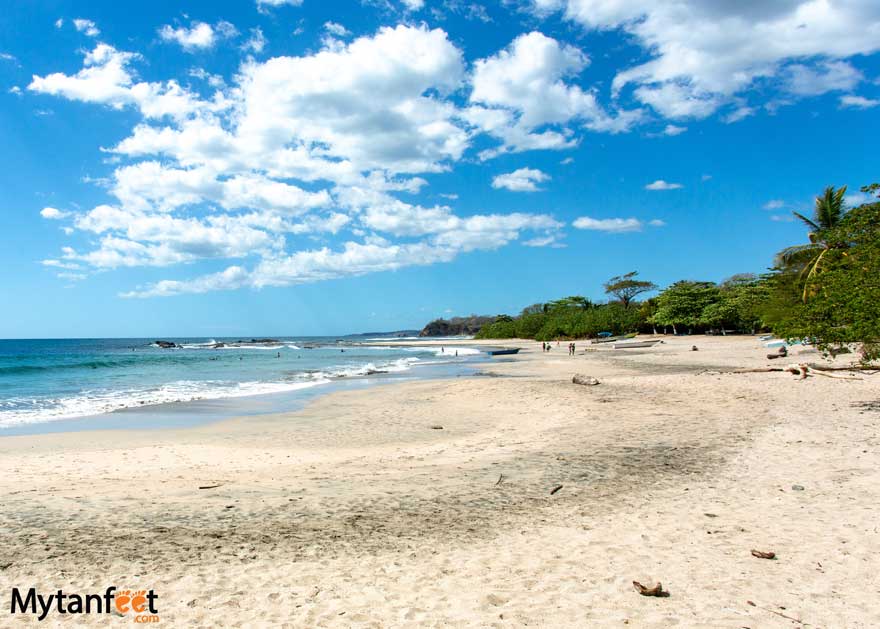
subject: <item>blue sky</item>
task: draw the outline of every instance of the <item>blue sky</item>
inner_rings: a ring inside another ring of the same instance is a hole
[[[681,279],[721,280],[735,273],[764,271],[776,250],[805,239],[804,229],[789,220],[791,210],[809,211],[814,196],[826,185],[848,185],[856,204],[860,186],[880,179],[875,169],[880,89],[880,6],[873,2],[784,0],[773,2],[636,1],[552,0],[489,2],[425,0],[178,2],[127,3],[6,1],[0,23],[0,247],[6,308],[0,309],[0,337],[307,335],[419,327],[436,316],[516,312],[525,305],[574,293],[600,299],[606,278],[633,270],[662,285]]]

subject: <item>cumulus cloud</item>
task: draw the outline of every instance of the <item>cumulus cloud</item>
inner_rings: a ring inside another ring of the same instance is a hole
[[[162,82],[136,82],[130,66],[133,61],[140,59],[140,55],[118,50],[107,44],[99,43],[93,50],[85,53],[83,68],[73,76],[55,72],[43,77],[34,75],[28,89],[34,92],[59,96],[78,101],[104,104],[117,109],[130,105],[138,107],[146,118],[160,118],[167,116],[182,118],[194,112],[199,105],[197,97],[173,80]]]
[[[538,169],[522,168],[509,173],[499,175],[493,178],[492,183],[492,187],[498,189],[502,188],[513,191],[524,192],[534,192],[540,190],[537,185],[545,181],[548,181],[551,177]]]
[[[221,272],[201,276],[188,280],[167,280],[126,293],[124,297],[151,297],[234,289],[246,287],[288,286],[377,272],[394,270],[409,266],[421,266],[450,261],[460,253],[480,249],[495,249],[518,237],[520,230],[532,225],[553,229],[559,228],[559,224],[551,218],[515,214],[506,216],[494,215],[457,219],[454,228],[444,231],[432,238],[418,242],[394,244],[383,239],[372,242],[347,241],[340,249],[323,248],[299,251],[292,254],[265,258],[250,272],[239,266],[232,266]]]
[[[645,188],[646,190],[655,191],[663,191],[670,190],[679,189],[683,188],[683,185],[679,183],[675,183],[667,182],[661,179],[658,179],[653,182],[646,185]]]
[[[763,208],[766,210],[776,210],[781,208],[785,206],[785,201],[778,199],[773,199],[764,204]]]
[[[860,80],[859,73],[842,59],[880,51],[880,5],[874,2],[829,2],[818,0],[781,0],[774,2],[705,2],[701,0],[663,0],[647,3],[636,0],[532,0],[533,7],[540,15],[561,10],[566,18],[590,30],[619,30],[628,34],[646,53],[648,60],[618,72],[613,81],[613,90],[617,93],[631,87],[636,98],[668,118],[704,118],[731,102],[739,95],[758,84],[780,82],[783,90],[801,97],[850,87]]]
[[[472,90],[470,96],[471,107],[463,114],[470,123],[503,141],[501,147],[483,152],[483,158],[489,158],[504,152],[537,149],[560,149],[572,147],[577,142],[569,125],[575,123],[596,131],[617,132],[626,130],[642,117],[640,111],[618,112],[613,117],[600,106],[594,94],[565,81],[582,73],[589,63],[587,56],[578,49],[537,32],[519,35],[505,50],[495,55],[476,61],[471,78]]]
[[[175,28],[169,25],[164,25],[159,29],[158,34],[162,40],[179,44],[185,51],[192,52],[213,47],[219,39],[235,37],[237,30],[231,23],[222,21],[213,26],[203,22],[193,21],[189,28],[182,26]]]
[[[95,37],[99,35],[100,31],[95,23],[91,20],[80,18],[73,19],[75,29],[79,32],[81,32],[90,37]]]
[[[411,202],[400,197],[420,194],[428,182],[421,174],[449,171],[471,145],[476,131],[465,119],[453,95],[468,83],[462,54],[441,29],[401,25],[344,43],[334,39],[319,50],[298,56],[280,56],[261,62],[249,58],[229,83],[196,67],[188,73],[216,91],[210,96],[174,82],[139,82],[134,66],[147,60],[102,43],[86,54],[82,70],[72,75],[57,73],[32,79],[31,91],[118,108],[132,107],[142,115],[127,138],[103,150],[121,162],[101,184],[113,199],[88,210],[46,217],[64,221],[64,229],[85,234],[85,244],[62,248],[60,263],[78,265],[82,272],[141,266],[169,267],[206,260],[226,260],[226,270],[182,279],[169,279],[128,292],[127,296],[154,296],[249,287],[281,286],[446,261],[475,250],[491,250],[521,239],[533,247],[555,244],[564,225],[547,214],[516,213],[459,215],[452,206]],[[213,45],[196,22],[183,31],[172,29],[171,40],[193,47]],[[544,180],[545,174],[524,173],[533,184]]]
[[[67,216],[69,214],[53,207],[44,207],[40,212],[41,216],[46,219],[55,220],[61,219]]]
[[[620,233],[641,231],[645,228],[646,223],[639,219],[635,218],[611,218],[599,219],[587,216],[576,218],[572,224],[576,229],[600,231],[612,233]],[[662,226],[666,223],[658,219],[649,220],[646,225],[657,227]]]

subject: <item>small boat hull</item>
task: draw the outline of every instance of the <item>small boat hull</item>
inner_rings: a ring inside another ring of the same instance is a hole
[[[487,351],[490,356],[513,355],[518,353],[520,350],[520,348],[516,348],[512,349],[492,350]]]
[[[639,341],[629,342],[615,343],[611,346],[614,349],[648,348],[656,345],[661,342],[658,340],[652,340],[650,341]]]

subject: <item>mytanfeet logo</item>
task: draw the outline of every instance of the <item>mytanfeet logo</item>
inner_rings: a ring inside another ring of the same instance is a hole
[[[62,615],[73,614],[109,614],[114,611],[119,615],[132,617],[135,623],[143,624],[160,622],[156,601],[160,597],[152,590],[119,590],[114,586],[109,586],[103,594],[89,594],[67,593],[60,589],[56,593],[43,595],[37,592],[35,588],[29,588],[24,594],[20,588],[12,588],[10,614],[29,614],[36,615],[39,621],[45,620],[50,613]]]

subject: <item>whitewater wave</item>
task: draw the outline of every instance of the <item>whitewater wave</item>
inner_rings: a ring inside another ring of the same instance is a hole
[[[365,364],[337,366],[323,370],[312,372],[308,375],[312,378],[329,378],[334,379],[350,377],[359,377],[389,373],[397,373],[407,371],[416,363],[420,362],[420,359],[415,357],[408,357],[378,364],[371,362]]]
[[[479,349],[468,347],[460,347],[456,346],[444,347],[431,345],[433,346],[424,346],[404,348],[406,351],[417,352],[425,352],[434,353],[435,356],[448,358],[456,356],[456,352],[459,357],[473,355],[478,355],[484,352]]]
[[[160,404],[231,398],[292,391],[313,387],[330,381],[327,377],[295,382],[244,382],[238,383],[219,381],[179,381],[156,387],[139,390],[99,391],[86,391],[76,396],[38,400],[31,398],[11,398],[0,401],[0,429],[23,424],[38,423],[103,414],[119,410]]]

